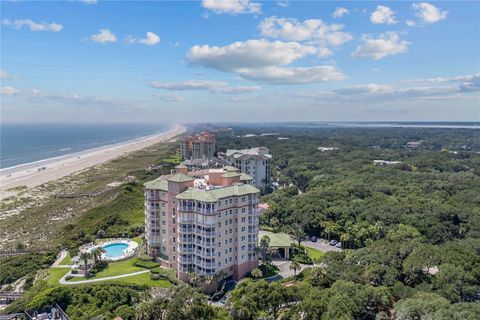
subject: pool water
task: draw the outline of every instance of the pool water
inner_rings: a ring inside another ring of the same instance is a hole
[[[117,258],[123,255],[124,254],[124,250],[128,248],[128,244],[122,243],[111,243],[113,244],[108,244],[102,247],[104,248],[106,252],[105,255],[107,258]]]

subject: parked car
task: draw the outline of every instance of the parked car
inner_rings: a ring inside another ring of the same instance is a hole
[[[313,236],[309,239],[313,242],[317,242],[317,237],[315,236]]]
[[[332,240],[328,243],[332,246],[334,246],[338,243],[337,242],[336,240]]]
[[[338,248],[342,248],[341,242],[338,242],[335,246]]]

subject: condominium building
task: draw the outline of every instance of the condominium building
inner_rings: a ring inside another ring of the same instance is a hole
[[[145,183],[145,233],[148,254],[159,259],[162,266],[175,269],[180,279],[187,280],[190,271],[203,275],[214,275],[222,271],[236,280],[240,279],[257,266],[257,257],[255,251],[258,239],[259,223],[259,190],[250,184],[252,178],[231,167],[189,172],[185,166],[178,166],[176,173]]]
[[[242,150],[228,149],[225,156],[229,164],[238,168],[241,172],[252,176],[253,180],[253,185],[262,190],[266,190],[271,181],[271,162],[272,156],[269,152],[269,149],[265,147],[256,147],[258,148],[244,149]]]
[[[216,144],[216,140],[215,135],[207,131],[203,131],[198,134],[187,137],[182,139],[181,146],[181,157],[183,160],[200,159],[206,159],[214,157],[215,150]]]

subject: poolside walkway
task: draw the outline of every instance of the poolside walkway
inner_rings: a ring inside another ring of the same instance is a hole
[[[98,282],[128,277],[151,272],[149,271],[151,270],[141,270],[143,271],[134,272],[132,273],[106,277],[94,279],[86,280],[72,281],[68,281],[64,278],[71,275],[70,271],[62,277],[59,281],[60,284],[65,285],[69,285],[82,284]]]

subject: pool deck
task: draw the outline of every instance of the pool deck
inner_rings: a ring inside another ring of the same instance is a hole
[[[103,247],[116,244],[125,244],[129,246],[124,250],[124,254],[120,256],[116,257],[109,257],[105,255],[107,254],[102,254],[102,259],[109,261],[119,261],[130,258],[134,256],[139,246],[138,243],[130,239],[105,239],[95,243],[91,243],[84,245],[79,248],[80,252],[86,252],[84,251],[91,252],[95,248],[99,247]]]

